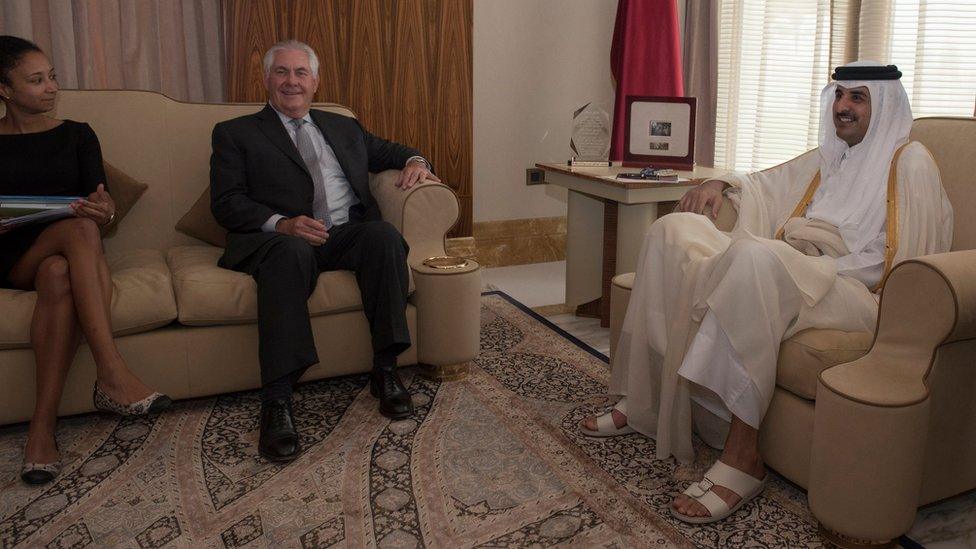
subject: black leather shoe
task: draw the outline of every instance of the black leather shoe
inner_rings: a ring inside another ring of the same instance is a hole
[[[294,424],[290,399],[282,398],[262,402],[261,412],[260,435],[258,449],[260,455],[269,461],[278,462],[286,462],[294,460],[301,452],[298,434]]]
[[[373,368],[370,380],[370,392],[374,397],[378,397],[380,401],[379,409],[381,414],[391,419],[403,419],[413,414],[414,408],[410,394],[404,386],[396,370],[392,368]]]

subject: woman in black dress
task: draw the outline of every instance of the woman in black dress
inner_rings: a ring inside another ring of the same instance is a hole
[[[49,60],[34,43],[11,36],[0,36],[0,98],[7,110],[0,122],[0,195],[53,195],[85,197],[72,203],[73,217],[46,224],[7,229],[0,227],[0,287],[38,291],[31,327],[31,341],[36,363],[36,402],[25,449],[22,479],[34,485],[51,481],[60,469],[59,453],[55,439],[57,410],[66,376],[83,333],[98,368],[93,397],[96,408],[124,415],[136,415],[158,412],[170,404],[170,399],[149,389],[129,370],[112,337],[110,310],[113,286],[102,246],[99,227],[114,220],[115,205],[106,188],[100,146],[89,124],[51,118],[45,114],[53,109],[58,86]]]

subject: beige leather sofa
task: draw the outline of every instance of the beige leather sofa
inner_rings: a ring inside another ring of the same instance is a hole
[[[921,257],[898,265],[893,270],[882,293],[876,334],[807,329],[781,344],[776,390],[760,434],[761,451],[768,465],[808,491],[810,507],[828,538],[842,545],[886,545],[910,529],[917,507],[976,488],[976,216],[972,215],[976,202],[976,118],[923,118],[914,122],[911,138],[928,146],[939,164],[944,186],[955,211],[952,252]],[[611,344],[615,347],[634,281],[632,273],[616,276],[612,289]],[[733,208],[725,208],[716,224],[725,231],[735,224]]]
[[[179,399],[259,387],[256,287],[252,277],[216,267],[221,250],[174,230],[175,225],[209,186],[210,135],[215,123],[259,110],[261,105],[179,103],[157,93],[133,91],[61,91],[56,116],[90,123],[99,137],[105,160],[149,188],[105,244],[115,288],[112,306],[113,325],[119,348],[133,370],[151,386]],[[456,195],[444,184],[424,183],[404,192],[393,187],[396,171],[373,175],[370,185],[385,219],[395,225],[409,242],[412,294],[406,312],[414,345],[400,356],[400,365],[423,363],[435,374],[442,368],[453,375],[478,353],[480,275],[476,262],[462,269],[440,271],[422,266],[424,258],[445,254],[443,239],[460,214]],[[371,364],[371,343],[355,279],[349,271],[323,273],[309,303],[315,340],[321,362],[306,373],[305,380],[369,371]],[[29,345],[29,325],[36,294],[0,288],[0,425],[30,419],[34,401],[34,357]],[[63,415],[91,411],[95,364],[83,343],[71,368],[60,410]],[[353,113],[341,105],[325,104],[319,107],[353,117]]]

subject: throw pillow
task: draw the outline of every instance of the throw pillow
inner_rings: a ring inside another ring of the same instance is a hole
[[[103,162],[106,179],[106,185],[109,193],[115,203],[115,218],[113,222],[104,227],[102,231],[105,236],[110,236],[114,234],[122,220],[132,208],[144,192],[148,189],[148,185],[134,179],[117,168],[107,162]]]
[[[208,186],[190,209],[178,222],[175,229],[192,237],[222,248],[226,246],[226,240],[227,230],[220,226],[212,215],[210,207],[210,190]]]

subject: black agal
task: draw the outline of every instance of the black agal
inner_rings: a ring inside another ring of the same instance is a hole
[[[857,80],[896,80],[901,78],[902,74],[895,65],[888,65],[886,66],[840,66],[836,68],[832,76],[833,79],[838,81]]]

